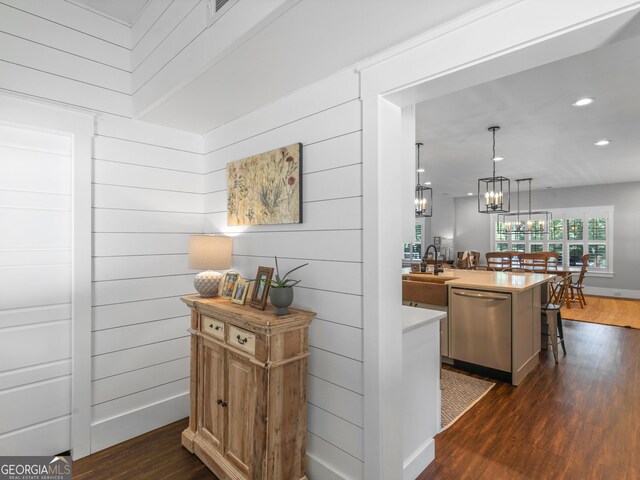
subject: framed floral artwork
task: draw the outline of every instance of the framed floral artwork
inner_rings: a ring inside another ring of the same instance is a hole
[[[302,153],[302,143],[294,144],[232,162],[227,165],[227,225],[261,225],[302,223],[302,187],[301,183]]]

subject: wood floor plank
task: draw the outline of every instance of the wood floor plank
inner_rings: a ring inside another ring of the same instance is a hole
[[[129,480],[133,479],[174,480],[218,480],[216,476],[194,455],[188,452],[181,444],[181,433],[188,425],[188,418],[186,418],[111,447],[73,462],[73,480]]]
[[[628,327],[640,329],[640,300],[608,297],[592,296],[585,296],[587,303],[583,309],[578,303],[572,303],[570,309],[563,309],[563,315],[570,319],[616,326]]]
[[[483,479],[499,480],[555,478],[583,480],[640,479],[640,416],[637,412],[640,401],[640,361],[640,330],[565,320],[565,335],[568,354],[555,363],[550,352],[541,352],[539,365],[518,388],[500,382],[473,408],[448,429],[436,437],[436,460],[419,476],[419,480],[436,480]]]

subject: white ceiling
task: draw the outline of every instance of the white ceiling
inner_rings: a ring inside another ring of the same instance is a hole
[[[416,109],[416,140],[424,143],[421,153],[421,163],[428,171],[420,176],[422,181],[430,180],[435,193],[462,196],[477,192],[477,178],[491,177],[491,134],[486,128],[498,124],[502,129],[496,133],[496,153],[506,159],[496,164],[496,174],[511,178],[513,193],[516,178],[533,177],[532,189],[554,188],[635,181],[640,181],[640,40],[637,34],[640,20],[636,18],[610,43],[592,51],[450,94],[419,104]],[[572,106],[573,101],[586,96],[596,98],[592,105],[580,108]],[[597,147],[592,144],[603,137],[613,141],[608,147]]]
[[[151,0],[72,0],[73,3],[84,5],[93,10],[103,13],[128,25],[132,25],[135,21],[146,5]]]
[[[493,0],[392,0],[301,0],[262,29],[202,75],[142,117],[143,120],[197,133],[203,133],[236,119],[306,85],[323,79],[362,60],[485,4]]]

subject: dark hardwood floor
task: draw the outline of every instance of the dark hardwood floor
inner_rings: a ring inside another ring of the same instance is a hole
[[[550,354],[541,353],[541,364],[518,388],[500,382],[472,409],[447,430],[436,437],[436,459],[418,479],[456,480],[569,479],[640,480],[640,330],[569,321],[564,321],[568,355],[556,366]],[[74,462],[73,479],[211,479],[216,478],[198,459],[181,446],[180,433],[188,425],[185,419]]]
[[[447,430],[436,437],[436,460],[419,476],[419,480],[506,479],[605,479],[628,480],[640,478],[640,330],[569,321],[564,321],[568,356],[560,358],[556,366],[550,353],[541,353],[541,364],[518,388],[499,382],[477,405]]]
[[[135,480],[139,479],[168,480],[218,480],[216,476],[194,455],[188,452],[181,444],[181,433],[188,425],[188,419],[183,419],[135,438],[96,453],[73,462],[73,480]]]

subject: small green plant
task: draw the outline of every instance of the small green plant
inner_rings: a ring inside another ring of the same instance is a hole
[[[298,284],[302,280],[295,280],[287,278],[289,274],[309,264],[307,263],[298,266],[291,270],[281,277],[279,271],[277,257],[273,257],[275,258],[276,271],[275,278],[270,280],[270,286],[273,288],[279,288],[292,287]]]

